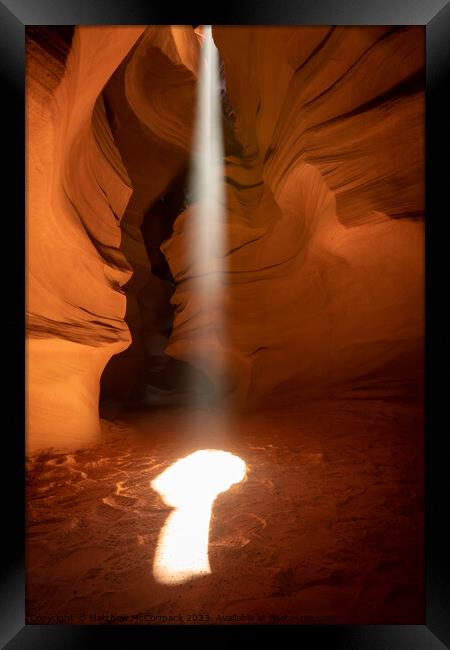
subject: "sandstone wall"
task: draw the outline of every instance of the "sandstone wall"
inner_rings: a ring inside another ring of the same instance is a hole
[[[28,39],[27,56],[27,344],[27,440],[29,449],[56,444],[80,445],[96,440],[99,432],[98,402],[100,378],[110,357],[126,349],[132,342],[128,325],[140,320],[136,308],[137,297],[150,281],[150,265],[140,227],[146,211],[162,196],[188,158],[195,90],[198,41],[191,27],[137,27],[76,27],[67,59],[57,30],[34,28]],[[138,372],[135,357],[118,363],[119,387],[134,386],[130,378]],[[158,307],[158,278],[153,278],[153,298]],[[165,342],[151,326],[151,334],[164,349]]]
[[[196,307],[195,281],[186,265],[185,242],[188,214],[177,219],[174,236],[164,247],[175,278],[180,282],[172,300],[179,306],[168,352],[205,367],[218,349],[225,349],[229,362],[227,373],[230,397],[247,406],[281,404],[330,393],[371,394],[385,397],[420,390],[423,342],[424,38],[423,28],[355,27],[216,27],[212,30],[223,61],[227,92],[236,119],[234,130],[243,152],[226,159],[228,227],[229,234],[226,315],[229,339],[218,341]]]
[[[330,394],[393,396],[417,395],[422,375],[423,311],[424,33],[420,27],[217,27],[212,31],[223,62],[224,100],[227,252],[224,301],[220,298],[207,318],[199,312],[193,270],[186,261],[188,210],[176,218],[173,235],[161,246],[176,284],[174,296],[163,273],[152,271],[150,257],[160,265],[158,247],[151,243],[166,216],[172,221],[190,157],[199,43],[191,27],[76,27],[67,60],[56,41],[45,47],[30,38],[27,50],[27,421],[28,448],[65,444],[76,446],[94,441],[99,433],[98,403],[100,378],[112,355],[116,355],[104,376],[106,392],[119,395],[131,390],[146,358],[161,358],[167,354],[210,373],[212,369],[222,374],[230,401],[249,408],[290,403]],[[224,317],[226,335],[218,338],[210,324]],[[170,300],[176,308],[173,332],[171,328]]]

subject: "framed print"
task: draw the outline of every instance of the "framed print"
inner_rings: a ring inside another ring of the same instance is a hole
[[[446,83],[449,60],[449,6],[444,2],[289,2],[279,8],[268,2],[214,8],[208,15],[141,2],[38,2],[9,0],[0,4],[7,211],[4,251],[15,251],[5,265],[5,348],[9,353],[5,375],[4,565],[2,569],[2,648],[146,647],[155,639],[194,639],[210,632],[254,642],[260,634],[290,635],[308,647],[441,649],[450,644],[446,464],[448,365],[444,317],[447,240],[445,236]]]

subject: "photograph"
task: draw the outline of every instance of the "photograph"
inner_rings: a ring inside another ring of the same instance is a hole
[[[26,625],[425,625],[425,338],[425,26],[419,25],[71,25],[25,26],[25,444],[26,448],[25,619]]]

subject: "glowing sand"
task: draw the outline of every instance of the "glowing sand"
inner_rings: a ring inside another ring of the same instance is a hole
[[[151,487],[162,496],[166,504],[175,508],[168,518],[160,534],[153,565],[153,573],[156,580],[164,584],[178,584],[200,575],[211,573],[208,555],[209,530],[213,503],[217,495],[229,489],[233,484],[241,482],[245,478],[246,466],[244,461],[231,453],[217,450],[200,450],[182,459],[178,460],[151,483]]]

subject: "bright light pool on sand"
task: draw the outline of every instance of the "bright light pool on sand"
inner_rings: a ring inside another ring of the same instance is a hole
[[[184,458],[177,461],[151,482],[151,487],[161,495],[166,504],[176,509],[169,516],[160,534],[153,564],[153,574],[156,580],[163,584],[180,584],[194,577],[211,573],[208,552],[209,530],[213,504],[217,496],[245,478],[247,464],[240,458],[226,451],[205,449],[197,451]]]

